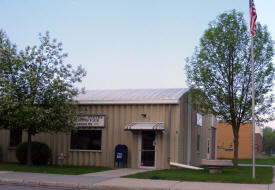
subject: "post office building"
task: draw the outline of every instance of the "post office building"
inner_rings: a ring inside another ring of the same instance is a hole
[[[58,164],[58,156],[63,154],[65,158],[64,163],[68,165],[84,165],[114,167],[117,160],[124,158],[125,167],[136,168],[148,167],[161,169],[171,167],[171,162],[187,165],[200,165],[201,159],[215,159],[216,155],[216,119],[212,114],[202,115],[196,112],[192,107],[188,89],[135,89],[130,90],[92,90],[78,96],[78,108],[77,113],[78,117],[75,130],[67,133],[42,133],[34,136],[33,140],[47,143],[53,152],[52,164]],[[19,143],[27,140],[27,136],[24,132],[18,131],[0,130],[0,145],[2,148],[2,160],[8,162],[16,162],[15,151],[15,146]],[[121,149],[116,149],[118,144]]]

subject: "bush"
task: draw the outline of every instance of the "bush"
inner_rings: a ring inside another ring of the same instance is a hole
[[[35,165],[47,165],[52,154],[50,148],[46,144],[39,142],[34,142],[36,141],[32,142],[32,154],[31,159],[32,157],[32,163]],[[26,164],[27,162],[28,143],[27,142],[23,142],[16,147],[16,156],[18,160],[21,164]]]
[[[0,162],[4,161],[3,160],[3,158],[2,149],[0,145]]]

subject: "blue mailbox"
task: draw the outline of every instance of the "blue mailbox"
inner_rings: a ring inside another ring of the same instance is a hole
[[[125,166],[127,167],[128,151],[128,147],[126,145],[118,144],[117,146],[116,144],[115,150],[114,165],[115,168],[117,162],[117,167],[119,167],[119,164],[122,163],[122,166],[125,167]]]

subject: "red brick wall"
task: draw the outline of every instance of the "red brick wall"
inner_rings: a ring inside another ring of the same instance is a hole
[[[260,154],[262,151],[263,146],[262,143],[262,136],[258,133],[256,133],[255,136],[255,152],[256,154]]]

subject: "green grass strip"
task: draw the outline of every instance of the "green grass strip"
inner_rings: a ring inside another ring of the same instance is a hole
[[[12,171],[23,172],[42,173],[56,174],[73,175],[77,175],[89,173],[93,173],[103,171],[110,170],[111,168],[100,167],[82,166],[59,166],[55,165],[43,166],[30,166],[12,163],[0,163],[0,170],[3,171]]]
[[[256,164],[269,165],[274,165],[275,167],[275,157],[268,157],[270,158],[262,159],[256,159]],[[239,159],[238,162],[244,164],[252,164],[252,159]]]
[[[173,180],[182,181],[190,181],[213,182],[219,182],[240,183],[247,183],[264,184],[268,184],[272,183],[272,179],[273,175],[272,167],[256,167],[256,179],[252,179],[252,167],[239,167],[238,169],[234,169],[231,167],[225,167],[222,174],[210,174],[207,168],[203,170],[199,170],[177,169],[161,170],[151,171],[125,176],[124,177],[128,178],[151,179]]]
[[[275,167],[275,158],[274,156],[270,156],[266,155],[262,158],[258,158],[255,160],[256,164],[265,165],[274,165]],[[238,163],[241,164],[252,164],[252,159],[238,159]],[[233,159],[227,158],[220,158],[218,159],[225,160],[232,160],[233,162]]]

